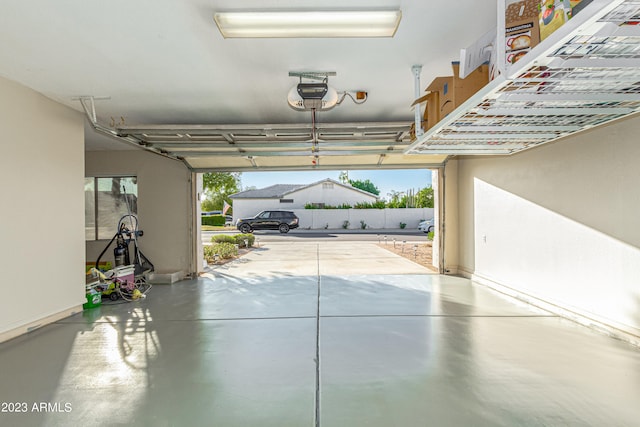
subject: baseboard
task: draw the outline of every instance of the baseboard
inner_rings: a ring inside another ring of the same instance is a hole
[[[17,337],[38,329],[41,327],[84,311],[82,305],[79,305],[62,311],[28,323],[19,327],[0,333],[0,343]]]
[[[468,279],[470,279],[472,278],[474,274],[473,271],[468,270],[463,267],[459,267],[457,271],[458,271],[458,275]]]
[[[524,293],[508,286],[474,273],[464,270],[462,275],[474,282],[533,306],[570,320],[605,334],[609,336],[631,344],[640,348],[640,337],[626,326],[618,324],[607,319],[599,318],[591,313],[587,313],[581,312],[573,308],[569,309],[552,302],[547,301],[535,296]]]

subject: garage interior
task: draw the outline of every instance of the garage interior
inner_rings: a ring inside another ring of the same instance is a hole
[[[104,245],[104,241],[85,241],[84,177],[137,176],[142,249],[162,272],[200,273],[197,174],[205,171],[431,168],[437,170],[440,264],[443,274],[420,278],[428,288],[438,279],[459,291],[488,292],[488,287],[552,314],[540,315],[532,307],[505,308],[510,321],[480,331],[462,326],[461,311],[428,312],[432,322],[452,320],[443,357],[451,363],[429,390],[417,394],[424,401],[439,402],[436,395],[451,397],[441,406],[427,406],[438,421],[467,425],[603,425],[603,413],[610,415],[610,425],[632,425],[630,420],[639,418],[629,398],[637,395],[640,337],[640,176],[637,167],[640,88],[637,83],[640,32],[633,23],[640,12],[639,2],[631,0],[595,1],[437,124],[413,140],[411,126],[416,123],[411,104],[424,93],[424,83],[451,73],[451,61],[459,60],[459,49],[473,45],[487,30],[504,27],[504,2],[482,1],[450,4],[350,1],[349,8],[402,10],[400,25],[392,38],[223,38],[212,17],[216,12],[239,9],[230,1],[187,1],[180,4],[7,4],[0,35],[0,114],[4,136],[1,175],[4,200],[2,231],[6,244],[0,249],[7,297],[0,310],[0,359],[18,367],[13,374],[3,370],[2,402],[27,399],[51,402],[62,369],[82,390],[98,390],[105,377],[99,366],[64,358],[69,348],[109,345],[109,328],[166,327],[165,336],[180,336],[179,322],[153,322],[131,306],[98,319],[79,314],[85,301],[83,267]],[[171,401],[170,382],[162,383],[150,410],[168,404],[178,415],[144,419],[140,413],[121,422],[179,425],[184,409],[202,408],[216,392],[189,376],[207,373],[205,364],[215,362],[204,345],[181,342],[153,370],[189,380],[179,384],[186,397],[189,385],[202,384],[196,406],[183,406]],[[319,425],[354,425],[352,411],[374,408],[382,400],[384,408],[370,425],[425,425],[428,415],[414,402],[403,407],[402,395],[416,385],[409,381],[392,400],[385,393],[384,382],[369,384],[370,401],[345,404],[341,419],[335,412],[290,419]],[[366,103],[353,102],[350,97],[329,111],[296,111],[287,104],[287,94],[300,81],[295,72],[328,72],[328,84],[351,94],[366,92]],[[338,358],[349,353],[359,375],[394,364],[392,355],[375,360],[356,339],[347,352],[324,355],[337,394],[324,394],[325,404],[345,393]],[[184,296],[174,286],[154,290],[152,313],[160,319],[188,294],[214,307],[219,304],[196,285],[202,278],[186,282]],[[479,365],[483,373],[502,366],[499,352],[490,353],[493,343],[513,360],[516,349],[543,348],[513,370],[467,382]],[[510,394],[510,413],[524,418],[501,418],[498,411],[483,415],[481,404],[489,399],[479,386],[490,386],[496,401]],[[392,337],[429,333],[423,325],[402,325],[416,313],[409,310],[395,313],[398,327],[385,330]],[[320,327],[335,332],[326,339],[336,347],[346,346],[347,337],[338,332],[345,325],[315,312]],[[106,386],[110,396],[126,391],[138,379],[113,375]],[[296,2],[243,2],[242,9],[300,9]],[[370,317],[342,329],[360,339],[377,326]],[[267,411],[270,403],[248,395],[245,411]],[[93,408],[75,401],[75,420],[88,421]],[[243,409],[221,415],[217,425],[232,425]],[[545,389],[562,402],[545,413]],[[532,326],[537,317],[564,325],[559,329]],[[497,319],[503,311],[488,311],[475,299],[480,316]],[[328,1],[303,6],[344,9],[343,3]],[[297,411],[295,404],[285,405],[273,417]],[[47,425],[65,425],[65,415],[60,412]],[[405,353],[428,359],[428,354],[407,346]],[[33,357],[51,352],[54,366]],[[455,305],[455,296],[443,290],[439,296]],[[473,347],[473,355],[493,354],[495,358],[465,358]],[[183,359],[197,367],[190,371],[178,367]],[[252,385],[264,393],[269,393],[269,382]],[[43,421],[34,414],[25,421],[41,426]],[[105,415],[111,406],[100,404],[96,412]],[[30,397],[32,384],[45,390]],[[243,335],[240,325],[225,333]],[[313,366],[314,344],[306,350]],[[504,42],[498,36],[497,51],[504,52]],[[421,64],[420,85],[413,67]],[[455,414],[456,398],[465,411]],[[247,338],[260,341],[259,329]],[[477,348],[463,341],[472,335]],[[471,383],[468,395],[458,394]],[[107,424],[104,418],[86,423]],[[193,359],[200,349],[206,357]],[[115,400],[121,409],[128,401]]]

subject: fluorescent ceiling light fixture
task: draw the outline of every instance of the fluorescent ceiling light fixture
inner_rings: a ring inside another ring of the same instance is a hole
[[[397,10],[375,11],[366,10],[362,11],[324,11],[270,12],[230,12],[216,13],[214,19],[220,31],[224,38],[309,38],[352,37],[393,37],[398,27],[401,17],[401,11]]]

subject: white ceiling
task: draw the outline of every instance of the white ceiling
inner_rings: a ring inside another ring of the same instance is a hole
[[[81,111],[80,103],[72,98],[84,95],[111,98],[95,102],[98,120],[108,126],[113,118],[117,124],[123,117],[125,125],[184,124],[309,123],[310,112],[296,112],[287,105],[286,94],[298,81],[288,75],[289,71],[334,71],[338,74],[328,81],[337,90],[365,90],[370,95],[364,105],[355,105],[348,100],[331,111],[318,113],[318,121],[326,123],[393,122],[413,120],[414,81],[411,66],[422,64],[422,89],[438,75],[451,75],[450,62],[458,59],[459,49],[470,44],[496,25],[496,0],[437,1],[360,0],[354,1],[318,0],[252,0],[240,2],[229,0],[116,0],[108,1],[36,0],[26,1],[0,0],[2,7],[0,22],[0,75],[25,85],[59,102]],[[316,9],[400,8],[403,17],[394,38],[369,39],[223,39],[212,19],[216,11],[255,9]],[[123,148],[127,145],[88,131],[87,149]]]

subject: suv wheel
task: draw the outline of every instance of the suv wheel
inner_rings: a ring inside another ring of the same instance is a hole
[[[245,234],[249,233],[252,231],[250,225],[245,223],[246,224],[242,224],[239,228],[240,231]]]
[[[426,233],[428,233],[432,231],[433,231],[434,227],[433,226],[429,226],[427,229]]]
[[[287,233],[289,231],[290,227],[286,224],[281,224],[280,223],[279,228],[280,233]]]

